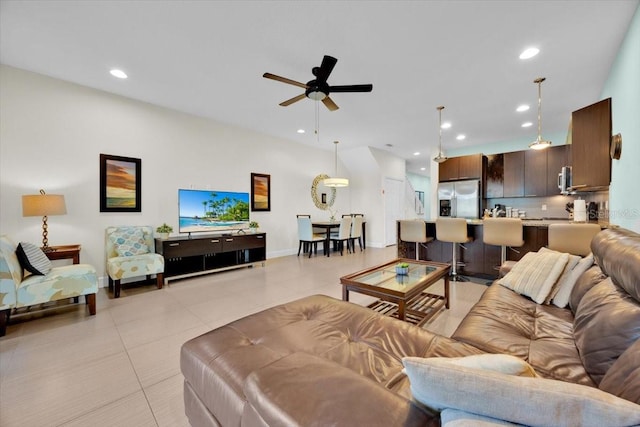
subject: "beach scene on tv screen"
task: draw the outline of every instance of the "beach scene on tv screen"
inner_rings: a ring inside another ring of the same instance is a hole
[[[228,230],[237,230],[248,228],[249,218],[249,193],[201,190],[179,190],[179,229],[180,233],[203,232],[216,232]]]

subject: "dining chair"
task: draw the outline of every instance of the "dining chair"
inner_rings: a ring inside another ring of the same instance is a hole
[[[352,250],[355,252],[355,241],[357,238],[361,251],[363,250],[362,233],[363,215],[357,214],[353,216],[350,235],[350,242]]]
[[[300,216],[297,218],[299,242],[298,257],[303,246],[305,253],[308,249],[309,259],[314,251],[317,256],[317,243],[320,242],[325,243],[325,237],[321,235],[313,233],[313,229],[310,217],[306,216]],[[325,253],[329,252],[323,243],[323,249]]]
[[[341,219],[338,234],[330,237],[331,242],[334,242],[336,246],[340,251],[340,254],[343,255],[344,247],[344,243],[347,242],[347,249],[350,253],[350,243],[351,227],[352,219],[350,215]],[[326,251],[327,256],[330,256],[330,250]]]

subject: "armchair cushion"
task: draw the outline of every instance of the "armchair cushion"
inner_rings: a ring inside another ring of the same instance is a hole
[[[30,243],[22,242],[17,245],[16,254],[21,266],[26,270],[35,275],[45,275],[50,272],[52,265],[50,261],[41,249],[35,245]]]
[[[140,255],[126,256],[110,258],[107,262],[107,271],[110,277],[115,280],[154,274],[160,273],[164,273],[164,259],[161,254],[149,253]]]
[[[76,264],[52,268],[50,272],[46,275],[32,275],[27,277],[18,285],[17,294],[17,307],[21,307],[83,295],[94,294],[98,292],[97,277],[95,268],[87,264]]]
[[[125,257],[150,253],[149,248],[145,241],[141,228],[124,228],[118,229],[112,233],[109,237],[114,245],[116,251],[119,256]]]

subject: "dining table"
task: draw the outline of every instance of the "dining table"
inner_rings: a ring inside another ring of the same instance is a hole
[[[340,220],[335,220],[333,221],[312,221],[312,227],[317,229],[319,228],[325,230],[325,238],[324,247],[329,251],[330,245],[330,235],[332,230],[340,228]],[[366,222],[364,220],[362,223],[362,235],[363,249],[366,249],[366,239],[365,226]]]

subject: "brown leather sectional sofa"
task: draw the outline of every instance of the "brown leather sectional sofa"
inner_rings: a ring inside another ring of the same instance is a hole
[[[357,305],[318,295],[281,305],[233,322],[187,342],[182,348],[181,367],[185,379],[184,394],[186,412],[192,426],[265,426],[288,425],[311,426],[343,425],[392,426],[423,426],[440,425],[440,417],[413,402],[408,379],[402,372],[402,356],[457,357],[487,352],[512,354],[529,362],[540,376],[599,388],[618,397],[640,404],[640,242],[640,235],[623,229],[608,229],[597,234],[591,244],[596,264],[580,277],[572,293],[569,307],[564,309],[535,303],[498,284],[491,285],[451,338],[439,336],[412,325],[383,316]]]

